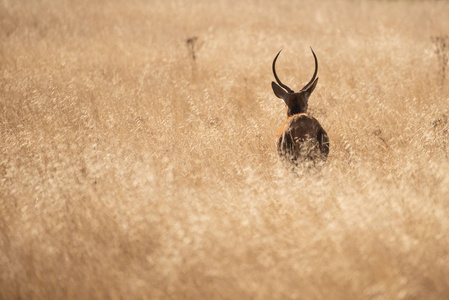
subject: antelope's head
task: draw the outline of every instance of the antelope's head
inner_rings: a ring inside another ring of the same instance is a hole
[[[311,49],[314,57],[315,63],[315,71],[312,78],[299,92],[295,92],[286,85],[281,82],[276,73],[275,68],[275,64],[278,57],[281,51],[280,50],[274,59],[272,66],[274,76],[278,84],[272,81],[272,87],[274,92],[277,97],[283,100],[286,104],[288,108],[287,115],[289,116],[300,113],[306,113],[308,106],[308,100],[311,94],[315,88],[319,78],[316,77],[318,69],[318,64],[316,56],[312,48]]]

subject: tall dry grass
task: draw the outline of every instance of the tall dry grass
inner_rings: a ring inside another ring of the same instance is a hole
[[[448,88],[441,85],[439,60],[431,37],[446,35],[449,27],[449,3],[442,1],[154,1],[96,1],[4,0],[0,4],[0,299],[449,299],[449,231]],[[276,132],[285,119],[286,107],[271,91],[271,62],[280,47],[285,49],[278,62],[278,72],[284,82],[296,89],[309,80],[314,68],[309,46],[313,46],[319,61],[319,83],[309,102],[310,111],[330,134],[331,152],[323,171],[290,173],[278,160],[274,145]]]

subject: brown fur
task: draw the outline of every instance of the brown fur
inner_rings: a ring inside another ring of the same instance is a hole
[[[325,161],[329,153],[329,139],[327,134],[317,120],[313,117],[305,113],[301,113],[290,116],[279,131],[277,139],[277,150],[279,155],[296,164],[303,162],[314,162],[318,160]]]
[[[288,118],[278,133],[277,144],[277,150],[280,157],[285,158],[295,164],[304,163],[314,163],[318,161],[326,161],[329,151],[329,139],[326,132],[315,118],[307,114],[308,104],[308,100],[311,94],[317,85],[318,79],[316,76],[318,68],[318,63],[315,54],[312,49],[315,60],[315,72],[311,80],[297,93],[281,82],[277,76],[275,69],[275,64],[280,52],[273,61],[273,73],[279,85],[272,81],[272,87],[274,92],[277,97],[283,99],[288,108],[287,113]]]

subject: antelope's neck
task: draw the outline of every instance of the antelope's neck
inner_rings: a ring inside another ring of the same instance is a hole
[[[307,110],[304,111],[304,110],[299,107],[290,107],[292,108],[288,108],[287,115],[287,117],[290,117],[294,115],[304,113],[302,114],[307,114]]]

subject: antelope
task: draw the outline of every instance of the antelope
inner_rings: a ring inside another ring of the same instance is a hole
[[[277,58],[282,50],[279,51],[273,61],[272,68],[274,76],[277,82],[272,81],[272,88],[276,96],[284,101],[287,106],[287,120],[278,132],[277,139],[277,151],[280,157],[297,165],[305,163],[315,165],[317,161],[325,162],[329,153],[329,139],[327,134],[318,121],[318,120],[307,113],[309,97],[314,90],[318,81],[317,74],[318,68],[318,64],[316,56],[312,48],[311,49],[315,62],[315,70],[311,80],[298,92],[296,93],[286,85],[281,82],[276,73],[275,66]]]

